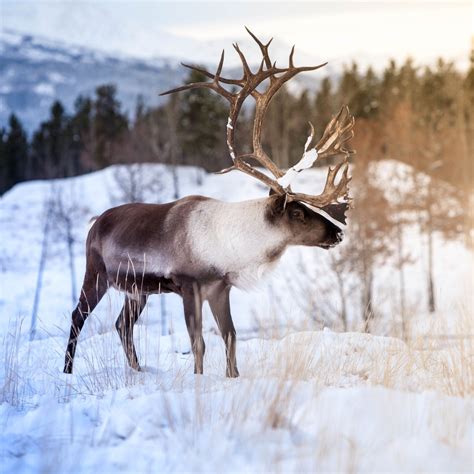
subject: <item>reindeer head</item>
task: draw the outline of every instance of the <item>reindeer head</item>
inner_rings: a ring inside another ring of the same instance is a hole
[[[329,213],[321,209],[316,212],[306,205],[296,201],[286,202],[286,196],[282,195],[272,194],[267,205],[266,219],[272,225],[276,226],[285,232],[288,237],[288,245],[294,245],[315,246],[327,249],[333,247],[342,241],[343,233],[340,222],[333,218]],[[346,204],[339,204],[340,208],[337,212],[344,218]]]
[[[208,88],[222,96],[229,102],[230,108],[227,126],[227,144],[233,165],[219,173],[238,170],[255,178],[270,188],[272,194],[268,204],[267,217],[273,224],[286,227],[290,236],[290,244],[319,246],[327,249],[342,240],[342,228],[345,223],[345,212],[350,202],[348,191],[349,175],[348,157],[353,151],[346,149],[345,145],[353,136],[354,119],[350,114],[347,107],[343,107],[327,126],[320,140],[313,145],[314,128],[310,122],[310,133],[305,145],[302,157],[298,163],[285,172],[278,168],[262,147],[261,140],[264,116],[271,100],[277,91],[288,81],[301,72],[317,70],[328,63],[306,67],[296,67],[293,62],[294,45],[290,53],[288,67],[279,68],[271,61],[268,50],[271,40],[264,45],[247,27],[248,32],[260,48],[262,59],[257,72],[252,72],[244,55],[237,44],[232,44],[242,63],[243,73],[241,80],[221,77],[224,59],[223,50],[215,75],[199,67],[183,64],[185,67],[198,71],[208,77],[211,81],[188,84],[160,94],[163,95],[198,88]],[[326,158],[336,155],[344,155],[346,159],[333,168],[329,168],[325,186],[321,194],[315,195],[293,192],[290,185],[298,173],[313,166],[318,158]],[[250,95],[255,101],[255,110],[252,139],[252,152],[248,154],[237,154],[235,143],[235,131],[239,114],[244,102]],[[256,160],[269,174],[263,172],[249,164],[249,160]],[[233,86],[231,91],[222,85]],[[335,179],[340,175],[339,182]]]

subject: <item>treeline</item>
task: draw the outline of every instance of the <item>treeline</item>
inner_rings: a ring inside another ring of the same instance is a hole
[[[308,130],[307,120],[312,121],[318,133],[322,133],[325,125],[342,104],[348,104],[356,119],[356,134],[353,145],[358,153],[357,160],[369,161],[390,158],[404,161],[418,169],[452,183],[461,190],[468,192],[473,178],[472,158],[474,151],[474,54],[467,73],[461,73],[450,63],[441,60],[433,67],[418,68],[410,59],[400,66],[391,61],[382,74],[377,74],[370,68],[362,72],[356,63],[345,69],[339,79],[324,78],[317,92],[302,91],[298,96],[283,89],[274,99],[269,109],[264,132],[264,145],[279,167],[289,167],[300,158]],[[158,162],[176,165],[197,165],[213,171],[229,166],[230,160],[225,140],[227,103],[207,90],[198,89],[171,96],[166,104],[155,108],[147,107],[139,97],[133,117],[129,118],[122,108],[114,85],[103,85],[96,89],[94,97],[78,96],[71,115],[59,101],[53,102],[49,116],[29,138],[18,118],[11,114],[8,126],[0,129],[0,194],[18,182],[31,179],[67,177],[102,168],[115,163]],[[249,106],[240,118],[237,129],[237,145],[245,152],[251,141],[252,111]],[[188,78],[188,82],[203,81],[204,77],[193,71]]]

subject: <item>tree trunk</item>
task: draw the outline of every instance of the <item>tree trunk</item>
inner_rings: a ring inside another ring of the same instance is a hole
[[[340,317],[343,324],[343,329],[345,333],[348,329],[347,314],[347,305],[344,281],[341,269],[338,265],[336,258],[331,254],[330,257],[332,262],[332,266],[336,276],[341,304]]]
[[[37,278],[32,311],[30,331],[30,340],[34,339],[36,335],[37,316],[42,288],[44,271],[46,263],[48,246],[48,240],[52,210],[51,203],[48,202],[43,231],[43,235]]]
[[[161,336],[165,336],[169,334],[168,327],[168,318],[166,304],[166,299],[165,294],[160,294],[160,298],[161,326]]]
[[[434,286],[433,263],[433,230],[431,202],[431,181],[428,186],[428,226],[427,230],[428,244],[428,308],[430,313],[434,313],[436,309],[435,301]]]
[[[365,276],[364,287],[364,298],[363,302],[364,310],[364,330],[366,333],[370,332],[370,322],[374,317],[372,295],[372,289],[373,279],[372,270],[369,270]]]
[[[170,156],[170,162],[172,171],[173,183],[173,195],[174,199],[179,199],[180,195],[179,183],[179,179],[177,169],[178,160],[179,156],[179,148],[177,132],[177,117],[176,104],[174,100],[170,100],[166,109],[168,118],[169,128]]]
[[[428,307],[430,313],[434,313],[436,308],[435,305],[434,284],[433,273],[433,250],[432,233],[431,228],[428,232]]]
[[[399,220],[397,220],[396,227],[397,245],[398,261],[399,283],[399,288],[400,308],[402,327],[402,335],[403,339],[407,339],[406,312],[406,288],[404,271],[403,250],[403,231],[402,226]]]
[[[72,235],[72,224],[71,219],[68,218],[66,221],[66,235],[68,254],[69,262],[69,266],[71,286],[71,294],[72,306],[74,307],[77,298],[76,277],[74,257],[74,239]]]

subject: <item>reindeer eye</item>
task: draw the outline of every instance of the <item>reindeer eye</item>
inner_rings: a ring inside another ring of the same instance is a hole
[[[293,209],[290,214],[291,218],[300,220],[304,220],[304,214],[302,210],[298,209]]]

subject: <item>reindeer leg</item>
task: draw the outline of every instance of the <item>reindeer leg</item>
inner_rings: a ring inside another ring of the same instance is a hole
[[[183,299],[185,318],[193,352],[195,364],[194,369],[194,374],[203,374],[203,361],[205,350],[205,344],[202,335],[202,300],[200,288],[197,282],[191,281],[182,285],[181,291]]]
[[[145,306],[148,298],[146,295],[138,295],[137,298],[132,298],[127,295],[125,299],[124,305],[116,322],[115,326],[120,337],[121,342],[130,367],[139,371],[140,368],[133,340],[133,332],[134,326]]]
[[[103,297],[107,290],[107,280],[105,272],[105,267],[102,261],[93,256],[88,258],[87,266],[85,275],[78,304],[72,313],[72,319],[70,333],[65,358],[64,373],[72,374],[73,366],[73,362],[79,335],[87,318]]]
[[[239,376],[236,359],[236,333],[231,316],[229,299],[230,287],[223,282],[219,282],[209,293],[208,301],[212,312],[220,331],[226,347],[226,357],[227,361],[226,376],[234,378]]]

